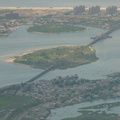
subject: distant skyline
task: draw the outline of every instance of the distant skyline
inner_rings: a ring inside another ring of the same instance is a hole
[[[80,5],[85,5],[87,7],[98,5],[102,6],[100,7],[105,7],[114,5],[120,7],[120,0],[0,0],[0,7],[72,7]]]

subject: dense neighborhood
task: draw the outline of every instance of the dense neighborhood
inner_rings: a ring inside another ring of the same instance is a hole
[[[13,114],[12,118],[11,116],[12,120],[16,120],[16,117],[22,116],[20,119],[20,120],[24,120],[26,118],[34,118],[35,120],[46,119],[50,113],[50,110],[56,108],[71,105],[79,103],[88,101],[92,101],[100,99],[106,99],[115,98],[119,98],[120,96],[120,91],[119,93],[120,87],[120,73],[117,73],[110,75],[105,79],[97,80],[93,80],[79,79],[77,75],[63,77],[59,76],[58,77],[51,80],[41,80],[34,82],[28,82],[15,85],[1,89],[0,96],[2,97],[11,95],[12,96],[26,97],[30,99],[33,98],[37,100],[37,102],[26,108],[26,107],[24,103],[23,108],[25,107],[26,109],[25,110],[24,108],[22,112],[18,113],[14,112],[19,115],[15,117]],[[8,120],[4,118],[7,116],[13,113],[15,109],[20,109],[12,107],[11,109],[9,108],[4,107],[0,109],[7,112],[2,116],[0,113],[2,120]]]

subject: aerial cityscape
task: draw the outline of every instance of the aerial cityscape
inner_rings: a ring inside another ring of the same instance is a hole
[[[1,0],[0,11],[0,67],[1,65],[0,74],[0,120],[102,120],[120,120],[120,68],[119,64],[120,58],[119,48],[120,42],[119,34],[120,28],[120,5],[119,1],[114,2],[110,0],[105,2],[102,0],[98,2],[97,0],[87,1],[86,2],[81,0],[79,2],[76,0],[74,2],[66,0],[57,3],[55,0],[44,2],[36,0],[34,2],[31,0],[29,4],[27,0],[16,2],[13,0],[10,3],[6,1]]]

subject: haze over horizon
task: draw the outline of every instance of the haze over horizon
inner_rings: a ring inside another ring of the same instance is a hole
[[[92,1],[86,0],[59,0],[61,1],[55,0],[19,0],[21,1],[17,0],[0,0],[0,7],[72,7],[80,5],[86,5],[84,6],[88,7],[96,5],[100,5],[101,7],[105,7],[114,5],[120,7],[120,3],[119,0],[114,0],[116,1],[110,0],[105,0],[107,1],[101,0],[102,1],[96,0],[90,0]]]

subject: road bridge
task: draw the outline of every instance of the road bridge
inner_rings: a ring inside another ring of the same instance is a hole
[[[101,40],[108,38],[110,37],[108,35],[117,30],[120,29],[120,25],[119,25],[115,28],[111,29],[104,33],[100,34],[95,37],[92,37],[93,41],[88,44],[87,46],[90,46]]]
[[[67,60],[65,59],[68,59],[74,56],[74,54],[79,53],[82,49],[83,51],[83,47],[81,47],[78,51],[70,55],[59,61],[55,63],[53,64],[55,65],[52,65],[48,68],[46,69],[42,72],[29,80],[26,82],[33,82],[39,78],[46,74],[57,67],[58,65],[59,67],[59,64],[63,63],[63,62]],[[86,47],[87,47],[87,46],[86,45]]]
[[[117,30],[120,29],[120,25],[117,25],[119,26],[115,28],[107,31],[107,32],[101,34],[96,36],[97,37],[93,37],[93,41],[91,42],[87,45],[85,46],[90,46],[101,40],[105,39],[109,36],[108,35]],[[28,81],[26,82],[33,82],[37,79],[41,77],[49,72],[54,69],[57,65],[61,64],[64,60],[62,60],[58,62],[53,65],[52,65],[48,68],[39,74],[34,77]],[[73,54],[71,55],[64,59],[68,59],[73,56]],[[81,52],[79,51],[81,50],[77,51],[77,52]],[[74,52],[74,54],[75,54],[75,53]]]
[[[63,62],[65,61],[63,60],[58,61],[60,62],[55,63],[55,64],[50,66],[50,67],[46,69],[42,72],[29,80],[26,82],[33,82],[39,78],[46,74],[52,70],[54,70],[56,67],[57,66]]]
[[[52,66],[48,68],[39,74],[34,77],[28,81],[26,82],[32,82],[41,77],[45,74],[46,74],[52,70],[55,66],[56,65],[52,65]]]

